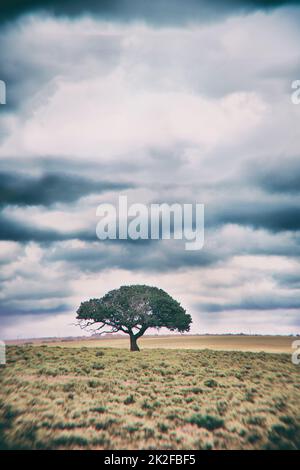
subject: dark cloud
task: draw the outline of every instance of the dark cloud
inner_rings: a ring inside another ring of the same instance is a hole
[[[106,19],[122,21],[137,20],[142,20],[154,23],[178,24],[190,21],[207,19],[216,17],[229,13],[254,11],[258,9],[270,9],[282,6],[299,4],[298,0],[213,0],[209,1],[201,0],[166,0],[162,2],[161,0],[117,0],[44,0],[12,0],[8,2],[2,2],[0,8],[0,21],[10,21],[25,13],[40,12],[49,12],[58,15],[63,15],[72,17],[85,14],[94,14]]]
[[[201,192],[201,196],[195,196],[200,188],[193,186],[194,196],[183,195],[180,200],[181,203],[190,203],[195,204],[200,201],[205,204],[205,230],[214,230],[228,224],[238,225],[242,227],[249,227],[255,229],[264,229],[273,233],[289,231],[297,233],[300,229],[300,204],[297,198],[267,198],[262,194],[256,193],[256,182],[248,182],[248,192],[245,196],[243,193],[243,181],[233,179],[219,184],[206,184],[205,189],[207,193],[214,192],[220,197],[217,199],[205,200],[205,193]],[[165,203],[170,204],[178,203],[178,198],[173,197],[163,199]],[[163,204],[162,198],[151,201],[153,203]]]
[[[10,302],[0,302],[0,310],[1,324],[5,323],[9,324],[17,317],[22,317],[25,315],[33,315],[46,316],[56,314],[60,314],[70,310],[70,306],[65,303],[62,303],[52,308],[39,306],[35,307],[31,306],[27,309],[16,307],[11,307]]]
[[[283,287],[289,289],[300,289],[300,272],[291,273],[287,273],[283,272],[281,273],[277,273],[273,275],[273,278]]]
[[[99,74],[103,77],[114,67],[119,64],[121,49],[121,37],[116,34],[112,37],[111,35],[99,35],[92,32],[88,34],[81,34],[76,37],[70,32],[65,32],[63,36],[53,35],[49,31],[45,31],[43,38],[38,41],[36,37],[29,32],[34,28],[34,23],[25,22],[5,28],[0,38],[1,61],[0,66],[0,77],[6,84],[6,106],[1,108],[1,113],[9,112],[20,108],[25,109],[27,101],[31,100],[43,90],[45,102],[56,90],[55,78],[62,76],[75,80],[86,76],[90,79],[94,75]],[[101,57],[97,64],[97,70],[93,70],[89,67],[88,60],[90,56]],[[31,109],[36,105],[36,101],[31,101]],[[83,60],[87,60],[87,67],[83,65]],[[88,49],[89,55],[85,54]],[[80,63],[77,58],[81,57]],[[30,113],[27,108],[26,113]],[[39,19],[43,21],[44,17]]]
[[[129,185],[122,183],[117,183],[106,181],[98,181],[82,177],[76,175],[66,174],[62,172],[57,174],[51,173],[44,174],[36,177],[15,173],[5,173],[0,173],[0,206],[8,205],[31,206],[35,205],[48,206],[57,203],[70,203],[76,201],[82,197],[94,193],[101,193],[109,191],[116,191],[128,189]]]
[[[290,194],[300,193],[300,158],[293,158],[282,156],[280,156],[276,159],[267,160],[261,163],[257,168],[252,170],[252,178],[254,183],[256,182],[261,188],[270,193],[292,193]]]
[[[21,243],[34,242],[47,245],[54,242],[78,239],[78,240],[89,241],[93,241],[97,239],[95,229],[95,227],[88,228],[81,230],[67,231],[63,232],[58,229],[43,228],[39,227],[34,224],[29,224],[24,220],[16,219],[0,212],[0,240],[5,241],[13,241]]]
[[[82,272],[99,272],[106,269],[122,269],[135,271],[154,272],[163,272],[187,268],[200,267],[208,266],[218,262],[220,258],[218,253],[209,250],[191,251],[184,250],[184,241],[167,240],[167,244],[160,240],[113,240],[115,241],[106,240],[92,243],[88,243],[83,247],[74,247],[64,244],[57,244],[47,253],[46,258],[49,262],[62,261],[68,263],[72,268]]]
[[[68,234],[67,236],[53,230],[40,228],[30,225],[25,222],[15,220],[2,213],[0,215],[0,240],[10,241],[25,242],[34,241],[43,243],[44,242],[52,242],[64,239],[69,238]]]
[[[288,310],[293,309],[300,309],[300,299],[295,296],[294,297],[288,296],[282,296],[274,294],[272,297],[263,297],[258,295],[254,297],[245,298],[233,303],[229,302],[224,304],[220,303],[198,303],[197,306],[198,309],[203,310],[207,312],[220,312],[242,310],[252,310],[256,311],[273,310],[284,309]]]
[[[300,204],[296,201],[271,201],[267,202],[254,197],[252,200],[241,200],[237,202],[237,200],[227,201],[226,206],[217,207],[214,205],[206,207],[206,226],[212,227],[215,226],[221,226],[225,224],[233,224],[250,227],[256,229],[265,229],[271,232],[296,231],[300,231]]]
[[[138,155],[135,161],[114,161],[105,162],[100,158],[97,160],[90,160],[85,157],[78,159],[65,158],[52,155],[50,156],[28,157],[17,158],[13,157],[7,158],[1,158],[1,163],[2,173],[14,173],[16,168],[21,167],[23,172],[28,175],[36,173],[41,175],[54,174],[60,174],[59,169],[63,169],[63,172],[71,176],[78,175],[82,178],[95,180],[97,175],[100,181],[108,182],[112,179],[112,175],[117,175],[121,177],[132,175],[137,171],[145,168],[145,161],[142,159],[138,160]],[[134,187],[136,183],[131,183],[131,179],[124,182],[114,183],[123,187]]]

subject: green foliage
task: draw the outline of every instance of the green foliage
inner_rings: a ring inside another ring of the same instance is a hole
[[[218,382],[217,382],[213,379],[208,379],[210,380],[206,380],[204,383],[205,386],[210,388],[214,388],[218,386]]]
[[[148,328],[158,328],[165,327],[171,330],[180,332],[189,331],[192,319],[177,301],[161,289],[144,285],[133,285],[131,286],[123,286],[118,289],[110,291],[103,297],[99,299],[91,299],[82,303],[77,311],[77,319],[81,322],[83,326],[89,326],[96,324],[99,331],[106,329],[112,332],[123,332],[131,335],[131,350],[138,350],[136,340],[145,333]]]
[[[78,447],[87,446],[88,444],[88,440],[84,437],[82,435],[70,434],[65,434],[53,439],[51,445],[54,447],[65,447],[63,448],[74,446]]]
[[[205,415],[195,414],[186,420],[190,423],[206,429],[210,431],[222,427],[224,424],[224,420],[218,417],[210,415]]]
[[[159,430],[163,433],[164,433],[168,432],[169,428],[165,423],[159,423],[158,426]]]
[[[265,422],[265,419],[263,417],[257,416],[252,416],[247,420],[247,424],[258,426],[264,426]]]
[[[98,406],[90,408],[90,411],[94,412],[101,413],[101,414],[106,412],[107,410],[107,408],[103,406]]]
[[[135,400],[133,395],[129,395],[124,401],[124,404],[127,405],[135,403]]]
[[[274,424],[268,434],[269,441],[266,449],[294,450],[300,450],[300,425],[297,425],[293,420],[293,423],[287,426],[280,424]]]

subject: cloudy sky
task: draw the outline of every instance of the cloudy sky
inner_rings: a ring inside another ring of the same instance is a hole
[[[281,334],[300,333],[300,106],[291,103],[292,82],[300,77],[300,8],[295,1],[277,1],[274,8],[269,1],[239,0],[198,0],[48,1],[36,1],[8,2],[0,7],[0,77],[7,85],[7,104],[0,106],[0,311],[1,338],[78,335],[83,333],[74,325],[76,311],[81,301],[103,295],[109,290],[124,284],[147,284],[159,286],[178,299],[193,317],[192,333],[243,332]],[[205,203],[205,245],[202,251],[185,251],[183,241],[101,241],[96,238],[96,208],[101,203],[116,203],[120,194],[127,195],[130,202]]]

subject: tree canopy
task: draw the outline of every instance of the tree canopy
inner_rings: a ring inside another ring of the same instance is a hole
[[[137,340],[145,333],[148,328],[158,328],[165,327],[172,331],[178,331],[180,332],[189,331],[192,320],[190,316],[179,303],[163,290],[158,288],[144,285],[133,285],[129,286],[124,286],[109,292],[100,299],[91,299],[82,303],[77,311],[77,318],[82,328],[89,328],[100,333],[111,333],[122,332],[130,335],[130,349],[133,351],[139,351]]]

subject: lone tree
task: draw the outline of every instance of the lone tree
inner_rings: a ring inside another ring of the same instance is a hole
[[[149,328],[157,328],[166,327],[172,331],[176,330],[180,332],[189,331],[192,319],[181,306],[181,305],[168,294],[161,289],[144,285],[133,285],[131,286],[123,286],[118,289],[110,291],[103,297],[99,299],[91,299],[82,303],[77,311],[77,318],[81,327],[86,328],[92,327],[92,331],[98,331],[104,333],[124,332],[130,336],[130,351],[139,351],[137,341],[145,332]],[[95,328],[94,325],[100,325]]]

